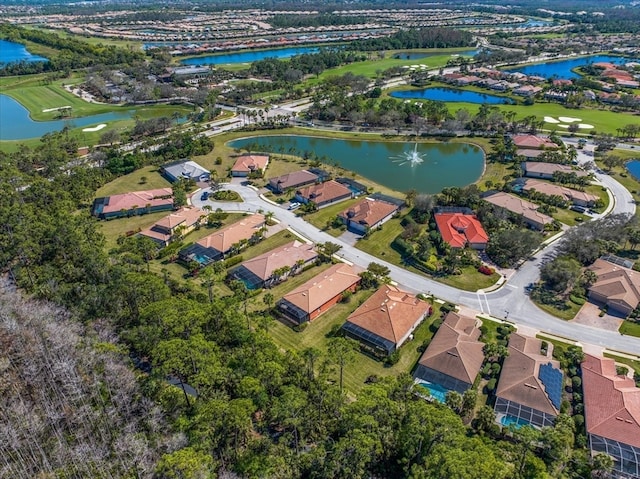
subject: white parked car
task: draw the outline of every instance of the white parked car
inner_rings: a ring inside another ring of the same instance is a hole
[[[294,210],[300,207],[301,205],[301,204],[297,202],[293,202],[289,204],[288,210]]]

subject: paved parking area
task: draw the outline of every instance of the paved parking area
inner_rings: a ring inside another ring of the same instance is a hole
[[[623,320],[620,318],[607,314],[602,317],[599,316],[600,312],[599,306],[590,302],[586,302],[571,322],[590,326],[610,331],[617,331]]]

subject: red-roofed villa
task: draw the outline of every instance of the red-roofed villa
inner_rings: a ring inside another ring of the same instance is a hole
[[[436,213],[434,216],[437,227],[444,241],[449,244],[452,248],[464,248],[468,246],[474,249],[483,250],[486,248],[489,238],[478,219],[473,215],[456,212],[457,213]]]

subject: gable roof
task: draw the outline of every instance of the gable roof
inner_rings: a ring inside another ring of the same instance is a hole
[[[598,200],[597,196],[581,191],[572,189],[559,185],[535,179],[526,179],[523,188],[526,191],[535,190],[540,193],[548,195],[556,195],[561,197],[568,201],[572,201],[575,199],[590,203]]]
[[[551,358],[552,346],[550,344],[546,356],[540,353],[542,341],[536,338],[527,337],[514,333],[510,336],[508,349],[509,354],[504,361],[496,393],[497,396],[551,415],[558,415],[560,405],[558,400],[558,407],[554,406],[550,396],[552,392],[540,378],[540,367],[550,367],[561,372],[559,362]]]
[[[557,149],[558,145],[545,138],[540,137],[535,135],[524,134],[522,135],[514,135],[512,138],[513,143],[519,148],[542,149],[542,148],[549,149]]]
[[[300,260],[307,262],[312,260],[318,256],[313,244],[308,244],[295,240],[280,247],[248,260],[244,261],[240,266],[251,272],[259,278],[264,281],[270,278],[275,270],[287,266],[291,268]]]
[[[420,359],[419,364],[452,377],[468,384],[473,384],[484,360],[483,348],[484,344],[479,341],[480,331],[476,326],[476,319],[460,315],[454,312],[449,312]]]
[[[516,196],[503,192],[497,192],[493,194],[485,197],[483,199],[488,202],[517,214],[521,215],[525,218],[536,223],[544,225],[552,222],[554,219],[537,211],[539,206]]]
[[[601,358],[585,354],[585,359],[581,366],[582,372],[586,428],[588,433],[614,440],[640,448],[640,388],[635,387],[635,382],[630,378],[617,375],[614,360],[606,358]]]
[[[168,215],[157,222],[149,228],[145,229],[139,233],[141,235],[165,241],[169,240],[174,229],[182,225],[188,228],[195,224],[205,215],[203,211],[195,207],[185,207]]]
[[[269,184],[276,188],[283,190],[316,181],[319,176],[307,170],[300,170],[269,179]]]
[[[481,224],[474,215],[470,215],[457,212],[453,213],[436,213],[434,217],[438,229],[444,241],[456,248],[464,248],[467,243],[477,244],[487,242],[489,238]]]
[[[244,239],[247,240],[265,223],[265,217],[259,214],[256,214],[245,217],[240,221],[232,224],[199,240],[196,244],[200,245],[205,248],[211,248],[222,253],[229,251],[233,245]]]
[[[334,265],[284,296],[283,300],[296,306],[300,309],[309,314],[349,288],[358,283],[361,279],[352,266],[344,263]]]
[[[360,306],[347,318],[347,322],[352,323],[380,337],[397,344],[403,340],[415,325],[420,320],[428,313],[430,305],[411,294],[391,285],[383,285],[371,297]]]
[[[204,175],[209,175],[210,171],[195,162],[191,160],[182,160],[162,166],[162,169],[171,176],[177,179],[182,178],[188,178],[197,179]]]
[[[340,213],[339,216],[347,220],[348,220],[372,227],[382,220],[400,209],[399,205],[395,205],[384,201],[369,198],[365,198],[354,205]]]
[[[319,203],[329,202],[334,199],[342,197],[347,195],[351,195],[351,190],[345,186],[333,180],[330,180],[323,183],[308,186],[297,191],[297,194],[306,199]]]
[[[250,172],[258,170],[264,170],[269,162],[269,156],[265,155],[256,155],[246,154],[238,157],[235,162],[231,170],[238,172]]]
[[[598,280],[588,289],[591,291],[606,297],[608,301],[616,302],[624,304],[633,310],[640,302],[640,273],[599,258],[593,264],[590,269],[596,273]]]
[[[173,192],[171,188],[161,188],[159,189],[131,192],[109,196],[102,209],[102,213],[116,212],[122,210],[128,210],[134,207],[141,208],[145,208],[148,204],[152,207],[164,205],[173,205]]]

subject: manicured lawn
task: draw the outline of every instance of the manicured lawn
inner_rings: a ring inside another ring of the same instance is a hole
[[[394,218],[383,224],[381,230],[374,230],[368,238],[363,238],[356,243],[357,248],[391,263],[398,266],[403,266],[401,255],[389,246],[393,241],[403,230],[400,218]]]
[[[242,255],[245,260],[253,258],[285,244],[292,242],[298,238],[289,231],[285,230],[279,232],[272,236],[261,241],[255,245],[249,247],[241,252]]]
[[[573,303],[567,299],[565,303],[567,307],[566,309],[560,309],[552,305],[539,303],[541,302],[534,301],[537,307],[550,314],[561,319],[566,320],[572,320],[578,312],[580,310],[581,306]]]
[[[477,269],[472,266],[467,266],[462,269],[462,274],[458,275],[452,275],[434,278],[440,282],[456,288],[468,291],[473,291],[490,287],[496,283],[500,277],[500,273],[494,273],[491,275],[485,275],[477,271]]]
[[[326,228],[327,222],[332,220],[340,213],[363,199],[361,198],[354,198],[331,205],[330,205],[304,217],[305,220],[318,228],[322,230]],[[342,232],[338,229],[334,229],[326,230],[335,236],[339,236]]]
[[[498,340],[498,333],[497,328],[502,324],[498,322],[488,319],[481,319],[482,325],[486,331],[482,336],[482,340],[486,343],[496,343]]]
[[[137,191],[148,190],[162,188],[171,187],[171,183],[164,178],[159,172],[158,167],[152,166],[146,166],[127,175],[121,176],[101,187],[96,193],[96,197],[101,197]],[[141,181],[142,176],[146,178],[146,183]]]
[[[619,332],[624,335],[628,335],[638,337],[640,337],[640,323],[627,320],[625,320],[619,328]]]
[[[139,216],[134,216],[127,218],[119,218],[108,220],[103,220],[99,222],[100,228],[105,236],[107,251],[117,246],[117,238],[130,231],[135,232],[149,227],[161,219],[168,215],[171,211],[162,211]]]
[[[322,352],[324,360],[327,356],[327,348],[332,328],[342,325],[350,314],[374,292],[372,290],[356,292],[349,303],[340,303],[314,321],[303,331],[299,333],[277,320],[268,330],[278,345],[284,349],[299,352],[310,347],[316,348]],[[436,302],[433,315],[420,325],[414,332],[414,340],[404,345],[400,350],[400,360],[393,367],[387,367],[381,362],[365,354],[359,353],[354,363],[346,367],[344,373],[344,380],[345,388],[352,393],[357,394],[362,388],[366,379],[371,375],[384,376],[397,375],[401,373],[408,373],[413,369],[421,354],[417,349],[425,340],[430,339],[434,334],[429,328],[430,324],[439,316],[439,306]],[[339,376],[336,370],[336,381]]]

